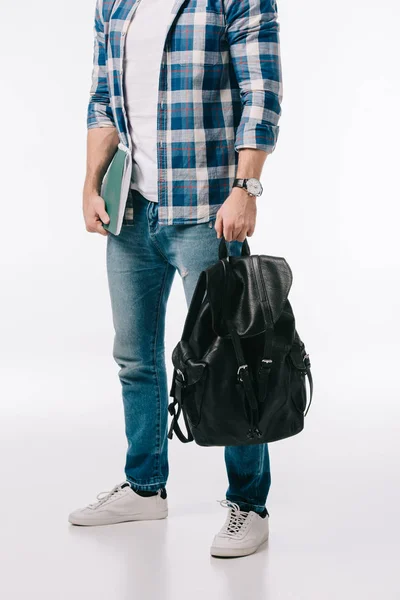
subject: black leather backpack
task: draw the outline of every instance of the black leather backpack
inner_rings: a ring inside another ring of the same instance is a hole
[[[174,432],[182,442],[196,441],[200,446],[228,446],[256,444],[276,441],[299,433],[304,428],[304,418],[311,403],[313,388],[309,357],[295,327],[295,320],[288,296],[292,282],[292,274],[289,266],[283,258],[264,256],[251,256],[247,242],[243,243],[242,257],[228,257],[225,241],[221,240],[219,262],[201,274],[190,306],[181,340],[173,351],[174,371],[169,411],[173,418],[168,436],[171,440]],[[182,412],[188,433],[184,435],[178,423]],[[310,386],[310,399],[307,411],[306,376]]]

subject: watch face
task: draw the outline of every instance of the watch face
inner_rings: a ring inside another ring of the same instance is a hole
[[[248,192],[249,193],[255,196],[260,196],[262,193],[263,189],[261,184],[259,180],[255,178],[248,178],[246,182],[246,188]]]

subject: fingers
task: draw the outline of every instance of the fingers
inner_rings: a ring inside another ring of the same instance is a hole
[[[247,236],[250,237],[253,235],[255,228],[255,218],[252,214],[243,216],[244,215],[236,215],[227,211],[220,210],[217,214],[216,219],[215,228],[218,238],[224,237],[227,242],[236,241],[243,242]]]
[[[242,243],[244,242],[247,236],[247,229],[245,228],[244,227],[236,237],[235,240]]]
[[[223,231],[223,220],[221,215],[218,211],[216,218],[215,229],[217,234],[217,238],[220,239],[222,237]]]
[[[223,223],[223,233],[224,237],[227,242],[230,242],[234,240],[234,230],[233,223],[227,220],[226,219]]]
[[[97,233],[105,236],[109,233],[104,229],[103,224],[110,224],[110,218],[106,211],[104,201],[99,195],[94,198],[90,197],[86,204],[84,203],[84,213],[86,226],[86,230],[91,233]]]
[[[97,231],[96,229],[97,223],[95,219],[86,219],[86,231],[91,233],[95,233]]]
[[[99,221],[96,227],[96,232],[104,236],[107,236],[108,234],[108,232],[105,228],[104,230],[103,223]]]
[[[250,225],[244,225],[234,228],[234,225],[228,225],[224,227],[224,236],[227,241],[233,241],[244,242],[245,238],[253,235],[255,227],[254,225],[248,226]]]
[[[255,229],[255,224],[251,225],[253,226],[250,226],[247,232],[247,237],[251,237],[254,233]]]
[[[224,222],[224,236],[227,241],[242,241],[245,239],[247,231],[247,227],[241,219],[236,221],[230,221]]]
[[[95,218],[91,218],[87,219],[86,224],[86,230],[91,233],[98,233],[104,236],[108,236],[108,231],[104,229],[103,224],[103,222],[97,217],[98,218],[94,217]]]

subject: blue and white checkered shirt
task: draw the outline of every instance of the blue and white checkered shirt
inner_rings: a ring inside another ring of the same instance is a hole
[[[214,218],[221,205],[229,195],[236,174],[238,151],[242,148],[257,148],[271,153],[276,146],[282,91],[279,40],[276,0],[176,0],[170,17],[160,69],[157,134],[159,220],[161,224],[185,224],[206,222]],[[131,19],[140,0],[98,0],[95,21],[95,44],[93,78],[88,114],[88,128],[115,126],[122,144],[131,148],[123,90],[123,70],[124,42]],[[124,218],[129,219],[129,205]]]

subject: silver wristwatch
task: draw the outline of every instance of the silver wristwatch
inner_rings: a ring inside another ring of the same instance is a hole
[[[260,181],[256,178],[250,178],[246,179],[235,179],[232,187],[238,187],[246,190],[249,195],[258,197],[262,195],[263,192],[263,188]]]

